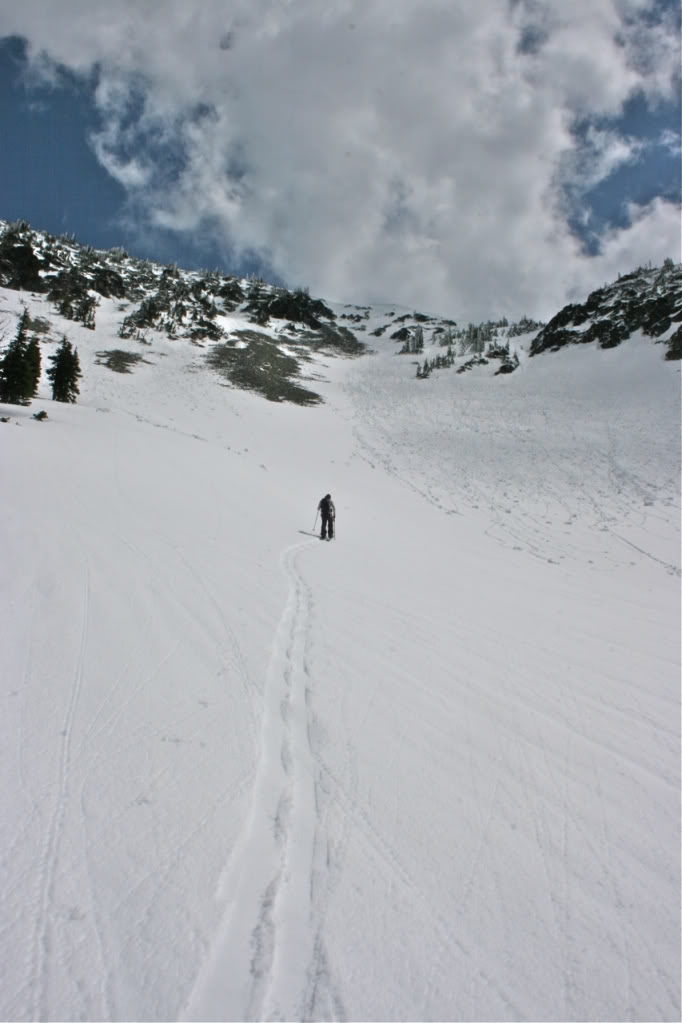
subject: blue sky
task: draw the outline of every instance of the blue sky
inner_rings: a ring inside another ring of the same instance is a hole
[[[0,39],[0,128],[5,156],[0,163],[0,218],[7,221],[26,220],[33,226],[53,234],[74,234],[80,242],[104,249],[121,246],[140,257],[174,263],[189,269],[219,266],[229,272],[224,255],[210,236],[195,242],[191,234],[156,229],[146,237],[134,225],[125,187],[99,163],[89,139],[101,122],[94,101],[95,74],[86,82],[61,67],[57,86],[30,73],[26,56],[26,41],[17,36]],[[267,274],[268,280],[278,280],[274,270],[252,256],[244,255],[233,262],[236,272]]]
[[[577,220],[570,223],[589,251],[597,251],[601,234],[610,227],[624,227],[627,223],[626,202],[631,201],[642,206],[659,196],[678,204],[680,200],[681,174],[679,143],[680,105],[678,100],[661,103],[655,110],[650,109],[641,93],[624,103],[622,115],[599,122],[602,128],[641,142],[644,148],[635,160],[623,164],[584,193],[584,198],[589,207],[592,217],[589,227]],[[585,125],[577,124],[575,130],[578,138],[585,133]],[[672,254],[677,260],[680,254]]]
[[[680,5],[662,0],[573,0],[571,6],[542,0],[487,0],[482,6],[436,0],[341,0],[331,7],[304,0],[283,5],[266,0],[145,0],[93,8],[86,0],[64,0],[57,9],[32,0],[19,5],[0,4],[0,214],[104,248],[121,245],[131,252],[188,267],[214,267],[262,276],[341,301],[393,301],[466,320],[498,315],[547,315],[560,304],[641,263],[679,257],[680,143]]]
[[[24,42],[17,37],[0,41],[0,130],[2,134],[4,157],[0,165],[0,208],[3,219],[27,219],[34,225],[55,233],[74,232],[86,242],[109,247],[119,243],[121,225],[116,221],[126,197],[124,188],[109,175],[98,162],[87,138],[97,122],[90,90],[82,87],[70,76],[64,75],[59,89],[28,79]]]

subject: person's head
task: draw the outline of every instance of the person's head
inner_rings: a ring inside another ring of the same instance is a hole
[[[325,495],[325,499],[327,500],[331,500],[331,493],[330,495],[329,493]]]

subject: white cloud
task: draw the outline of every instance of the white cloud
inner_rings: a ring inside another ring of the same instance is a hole
[[[664,130],[661,134],[658,140],[659,145],[667,149],[671,153],[679,158],[682,146],[682,140],[679,133],[676,133],[670,130]]]
[[[128,190],[136,190],[143,189],[151,180],[153,176],[153,168],[144,165],[132,157],[122,160],[116,155],[115,147],[108,142],[106,133],[102,133],[93,140],[93,146],[96,156],[109,174]]]
[[[636,139],[619,133],[612,129],[601,129],[590,125],[586,132],[581,147],[570,151],[568,165],[563,171],[573,190],[585,192],[606,179],[622,166],[636,162],[646,147],[646,143],[641,139]]]
[[[582,280],[580,274],[576,275],[577,292],[580,293],[591,286],[595,276],[601,284],[615,278],[619,272],[649,263],[660,266],[666,258],[680,259],[680,224],[679,209],[674,204],[658,198],[643,207],[630,203],[626,204],[628,226],[622,230],[609,229],[602,240],[601,252],[592,262],[583,268]],[[590,276],[586,272],[589,266]]]
[[[127,188],[142,223],[219,240],[228,258],[255,251],[289,283],[307,285],[313,293],[351,302],[383,298],[469,320],[494,314],[551,313],[575,287],[592,285],[596,266],[624,271],[651,258],[679,224],[678,208],[663,201],[633,212],[630,225],[605,237],[601,257],[589,260],[567,226],[567,214],[580,217],[583,192],[638,155],[641,144],[595,122],[618,115],[627,99],[640,90],[653,102],[672,97],[678,62],[669,26],[643,20],[654,0],[572,0],[571,4],[486,0],[486,4],[417,0],[338,0],[332,5],[313,0],[170,0],[94,5],[88,0],[65,0],[57,6],[28,0],[0,13],[0,32],[26,36],[37,66],[53,67],[44,55],[80,74],[98,73],[96,99],[103,125],[92,141],[101,163]],[[576,118],[596,123],[580,138],[572,131]]]

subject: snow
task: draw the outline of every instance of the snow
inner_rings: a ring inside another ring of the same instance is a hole
[[[639,336],[609,352],[582,345],[527,360],[520,338],[521,369],[494,379],[494,365],[458,375],[451,368],[417,381],[411,359],[368,332],[387,321],[381,311],[363,322],[375,354],[351,361],[316,355],[309,369],[326,404],[311,408],[277,405],[230,387],[204,367],[198,347],[154,336],[131,374],[116,374],[95,362],[100,349],[137,347],[116,337],[117,303],[101,300],[95,333],[60,319],[42,299],[1,290],[0,312],[12,324],[21,299],[77,344],[84,376],[77,406],[52,404],[45,385],[30,409],[0,406],[0,469],[4,493],[0,601],[3,700],[0,1014],[7,1019],[221,1019],[676,1020],[680,1014],[680,724],[679,365],[663,362],[663,348]],[[337,505],[338,539],[323,545],[312,533],[317,501],[329,491]]]

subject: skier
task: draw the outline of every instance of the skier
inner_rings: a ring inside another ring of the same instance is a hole
[[[321,514],[321,529],[320,540],[333,539],[334,533],[335,508],[330,494],[326,494],[320,501],[318,505],[318,510]]]

